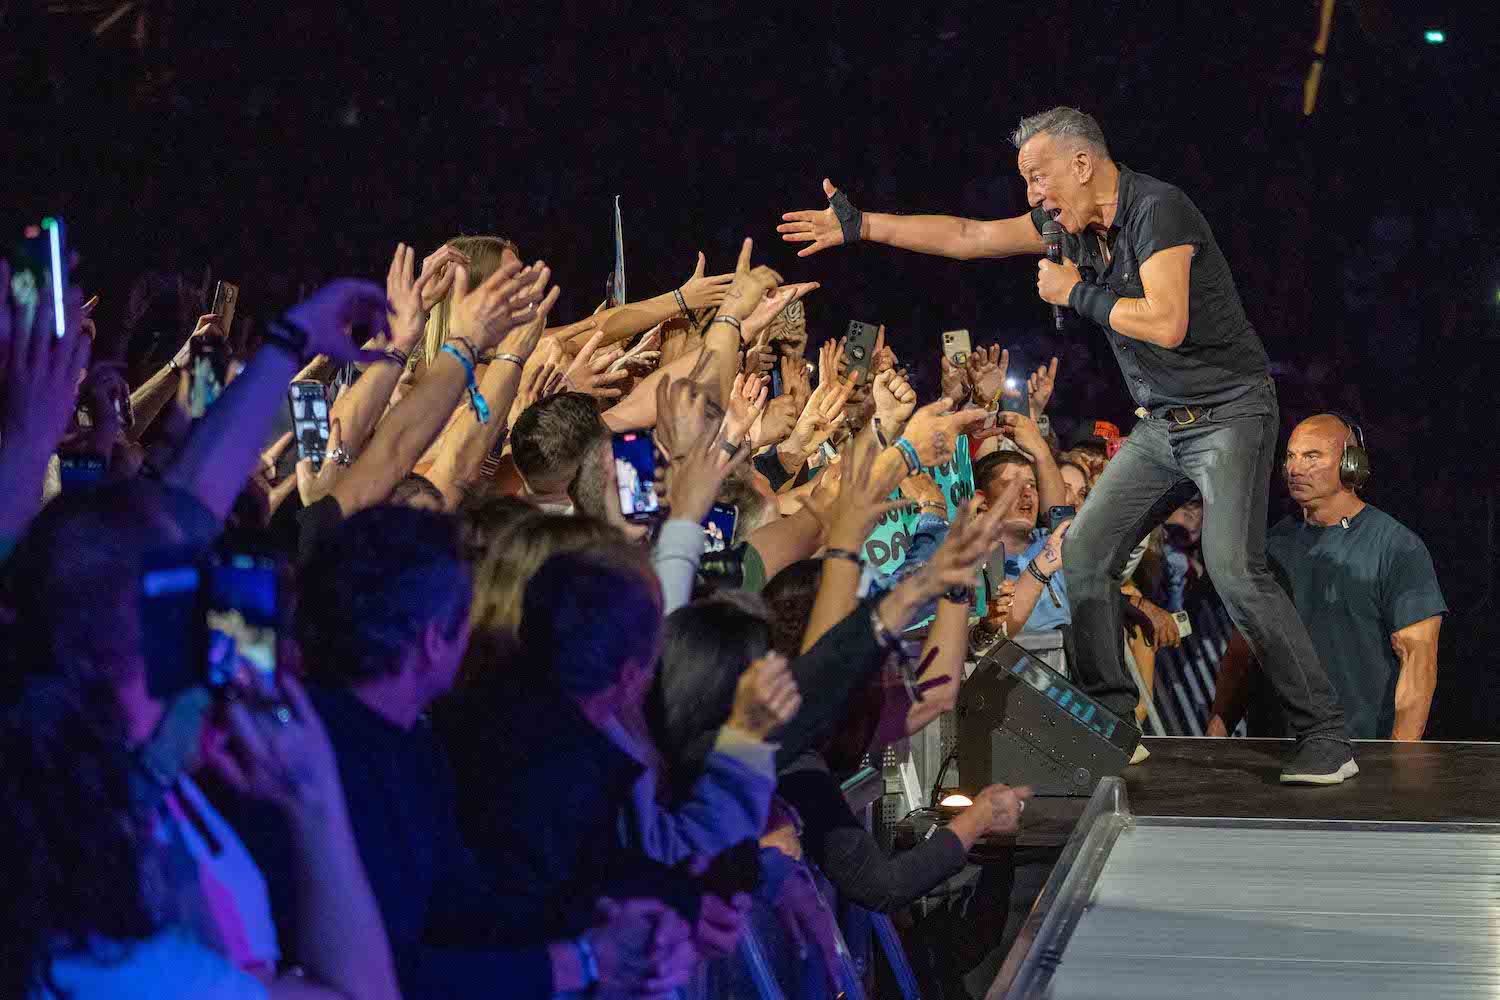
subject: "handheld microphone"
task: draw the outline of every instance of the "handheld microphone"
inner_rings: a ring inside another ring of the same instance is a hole
[[[1064,230],[1055,219],[1049,219],[1043,226],[1041,235],[1046,248],[1046,256],[1052,262],[1058,264],[1063,263],[1063,246]],[[1064,323],[1068,309],[1053,304],[1052,311],[1055,329],[1061,331],[1064,327]]]

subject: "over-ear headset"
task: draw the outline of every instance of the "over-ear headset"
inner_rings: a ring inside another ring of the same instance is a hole
[[[1339,474],[1341,483],[1357,493],[1370,479],[1372,471],[1361,426],[1349,416],[1339,411],[1321,411],[1318,415],[1328,415],[1340,421],[1347,429],[1339,466]]]

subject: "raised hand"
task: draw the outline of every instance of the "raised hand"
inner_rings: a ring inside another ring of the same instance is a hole
[[[605,333],[601,330],[588,340],[563,375],[563,382],[567,391],[586,393],[598,399],[616,399],[623,393],[619,385],[630,378],[629,372],[607,370],[620,355],[612,350],[598,354],[598,347]]]
[[[718,316],[735,318],[741,321],[741,340],[745,343],[744,321],[751,316],[767,294],[775,290],[783,280],[777,272],[765,265],[751,266],[752,239],[746,238],[743,242],[732,283],[724,294]]]
[[[952,821],[955,832],[967,845],[983,836],[1015,834],[1020,828],[1022,812],[1033,791],[1028,787],[1014,788],[1001,784],[991,784],[975,795],[972,805]]]
[[[429,309],[426,305],[426,289],[437,279],[438,271],[425,269],[421,277],[414,277],[415,250],[404,243],[398,243],[386,279],[386,295],[390,317],[390,339],[392,348],[409,355],[421,340],[425,330]]]
[[[457,265],[467,267],[472,263],[468,255],[449,244],[444,244],[423,260],[421,276],[429,279],[422,287],[422,310],[428,313],[447,297],[454,285]]]
[[[275,804],[285,809],[342,807],[342,793],[337,765],[327,732],[301,685],[289,674],[282,674],[277,680],[285,703],[271,710],[251,710],[243,700],[229,703],[226,713],[230,733],[227,743],[220,746],[206,740],[205,753],[208,763],[234,789],[244,795]]]
[[[82,331],[81,295],[76,288],[68,289],[63,309],[68,313],[64,338],[56,336],[52,295],[40,295],[29,328],[24,324],[25,312],[11,297],[11,274],[7,262],[0,261],[0,354],[7,362],[0,369],[5,372],[4,429],[0,439],[6,450],[25,449],[45,459],[54,452],[74,417],[82,377],[89,364],[91,341]],[[6,504],[23,498],[5,497]]]
[[[915,409],[917,394],[904,377],[890,368],[876,376],[873,388],[873,394],[876,418],[880,420],[882,432],[889,441],[899,436]]]
[[[308,507],[331,494],[351,462],[342,446],[342,429],[340,420],[334,419],[330,426],[330,432],[325,451],[325,461],[315,469],[312,458],[301,458],[296,465],[296,477],[297,487],[303,506]]]
[[[366,280],[344,278],[332,280],[286,312],[287,318],[307,333],[308,339],[303,351],[303,358],[308,359],[321,354],[337,365],[355,361],[373,361],[382,356],[377,352],[361,351],[351,338],[350,331],[355,324],[368,324],[376,336],[386,332],[388,318],[386,297],[378,286]]]
[[[800,356],[796,357],[786,357],[781,360],[782,381],[784,394],[792,397],[797,401],[796,414],[799,416],[812,394],[812,389],[807,363]]]
[[[952,458],[960,435],[968,433],[983,424],[990,416],[985,411],[976,409],[952,410],[952,402],[945,397],[920,408],[912,415],[902,435],[913,445],[922,466],[928,468],[943,464]]]
[[[791,394],[784,394],[769,401],[759,420],[751,427],[752,448],[758,451],[763,448],[776,445],[788,439],[795,428],[802,408]]]
[[[737,446],[745,442],[752,427],[766,409],[769,390],[769,377],[741,373],[736,375],[725,415],[722,435],[725,441]]]
[[[793,303],[799,301],[809,293],[821,287],[819,282],[802,282],[782,285],[764,296],[761,302],[743,323],[743,337],[749,340],[753,340],[770,327],[776,318]]]
[[[839,220],[830,204],[826,209],[797,211],[782,214],[783,222],[776,228],[785,242],[812,244],[799,250],[798,257],[805,257],[827,248],[843,245],[845,241]],[[831,202],[838,189],[826,177],[823,181],[823,191]]]
[[[726,724],[759,740],[765,740],[794,717],[801,704],[801,696],[785,657],[773,652],[754,661],[740,676],[733,705]]]
[[[695,312],[721,304],[735,276],[734,274],[723,274],[705,277],[706,260],[704,255],[700,250],[695,269],[686,283],[679,289],[689,309]]]
[[[1029,406],[1032,420],[1040,420],[1054,392],[1058,365],[1058,358],[1054,356],[1047,365],[1041,366],[1028,378]]]
[[[538,401],[556,393],[561,388],[564,369],[562,348],[554,339],[540,350],[532,354],[523,370],[522,378],[510,411],[506,427],[513,427],[523,412]]]
[[[663,343],[662,330],[663,324],[658,324],[642,336],[633,347],[623,353],[609,368],[609,372],[624,371],[636,377],[644,377],[654,371],[661,361],[661,348]]]
[[[840,338],[827,340],[820,346],[818,366],[819,386],[836,382],[840,379],[844,365],[844,340]]]
[[[676,395],[681,405],[669,403],[670,414],[669,424],[678,427],[697,427],[701,430],[684,451],[676,451],[682,445],[673,433],[657,439],[665,455],[662,485],[674,519],[701,522],[708,514],[726,477],[749,457],[749,442],[731,443],[725,440],[716,427],[704,427],[707,398],[689,385],[689,392]]]
[[[880,483],[875,474],[877,447],[857,447],[838,462],[844,469],[837,499],[833,504],[827,545],[859,553],[880,516],[910,504],[906,499],[889,500],[889,487]]]
[[[788,447],[804,457],[809,456],[831,438],[843,420],[845,412],[853,388],[835,379],[828,383],[820,384],[812,395],[798,420],[788,441]]]
[[[1009,358],[1008,351],[994,345],[971,352],[969,359],[970,380],[974,390],[975,401],[985,408],[993,408],[1001,398],[1019,398],[1019,391],[1007,389]]]
[[[753,345],[744,352],[741,362],[740,371],[756,375],[767,374],[774,369],[777,362],[777,358],[774,346],[770,343],[768,335],[762,333]]]
[[[550,268],[539,264],[522,271],[520,276],[532,278],[531,285],[522,290],[522,298],[535,304],[530,310],[530,318],[513,327],[499,342],[496,353],[515,355],[524,362],[532,356],[544,333],[548,317],[560,294],[559,286],[549,286],[551,275]]]
[[[971,391],[968,368],[953,364],[947,356],[940,356],[941,378],[941,392],[943,396],[953,401],[955,405],[960,405],[969,398]]]
[[[971,587],[975,584],[979,568],[999,544],[1003,527],[1003,516],[1009,505],[994,505],[984,512],[975,501],[966,501],[960,508],[943,543],[928,562],[918,572],[932,593],[940,593],[954,587]]]
[[[535,300],[528,296],[535,279],[521,274],[522,268],[518,262],[512,261],[499,268],[476,288],[470,289],[468,269],[462,265],[455,265],[455,278],[448,315],[449,340],[468,339],[477,353],[483,353],[496,345],[514,327],[534,319]],[[537,268],[545,266],[538,262]]]
[[[598,966],[597,992],[607,997],[666,998],[688,983],[699,958],[692,940],[692,929],[681,916],[660,900],[636,899],[619,903],[603,897],[598,904],[600,924],[585,933]]]
[[[202,340],[210,338],[226,341],[227,337],[222,325],[221,317],[213,313],[200,316],[190,337],[179,349],[173,359],[172,364],[179,370],[185,369],[191,364],[193,348]]]

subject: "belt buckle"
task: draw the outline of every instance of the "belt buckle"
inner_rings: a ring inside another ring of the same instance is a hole
[[[1199,415],[1191,406],[1183,406],[1168,412],[1175,426],[1179,427],[1192,425],[1197,422]],[[1179,419],[1177,415],[1180,412],[1188,414],[1188,419],[1184,420]]]

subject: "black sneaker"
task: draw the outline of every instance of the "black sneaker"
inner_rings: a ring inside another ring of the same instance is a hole
[[[1359,770],[1352,753],[1352,747],[1347,741],[1326,737],[1310,737],[1299,742],[1291,758],[1282,768],[1280,779],[1285,784],[1320,785],[1333,785],[1355,776]]]

